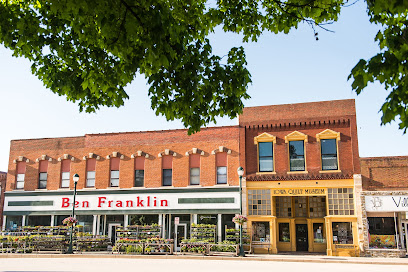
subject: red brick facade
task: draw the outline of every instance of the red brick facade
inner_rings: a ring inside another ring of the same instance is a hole
[[[266,106],[245,108],[243,114],[239,116],[240,134],[240,148],[241,150],[240,157],[246,171],[247,180],[278,180],[309,179],[352,178],[352,174],[360,174],[355,105],[354,100],[340,100],[336,101],[331,101],[295,104]],[[342,172],[334,173],[329,175],[320,173],[321,167],[321,160],[320,143],[318,143],[315,135],[327,129],[340,133],[340,139],[338,146],[339,168]],[[305,146],[305,151],[307,170],[308,174],[287,174],[289,171],[289,156],[288,145],[285,141],[285,136],[295,131],[308,135],[308,140]],[[276,175],[255,175],[258,170],[257,150],[257,146],[254,142],[254,138],[266,132],[276,137],[276,141],[274,155]]]
[[[0,172],[0,226],[2,226],[3,217],[3,213],[4,197],[4,192],[6,187],[6,183],[7,173],[3,172]]]
[[[45,139],[17,140],[11,141],[11,147],[6,191],[16,190],[16,169],[18,160],[28,161],[26,167],[24,186],[24,191],[32,191],[39,188],[39,160],[44,159],[48,161],[48,169],[47,190],[56,190],[60,188],[61,182],[61,160],[66,153],[72,159],[70,169],[71,178],[70,187],[73,188],[72,175],[77,172],[80,176],[77,189],[85,188],[86,164],[84,156],[89,157],[89,153],[94,153],[93,157],[100,156],[96,163],[95,189],[108,189],[110,182],[110,160],[107,156],[113,157],[115,151],[120,159],[120,188],[129,188],[134,187],[135,159],[131,156],[139,151],[149,155],[145,160],[145,174],[144,187],[153,188],[162,186],[162,159],[161,155],[165,156],[167,148],[170,155],[174,154],[172,165],[172,186],[177,187],[185,187],[189,185],[189,156],[186,156],[186,152],[192,153],[193,148],[197,148],[196,152],[200,155],[200,186],[211,186],[216,185],[216,154],[221,146],[225,147],[222,151],[227,153],[228,167],[227,180],[229,185],[238,185],[238,178],[236,170],[239,165],[239,128],[235,126],[202,129],[199,133],[189,136],[186,130],[178,130],[143,132],[96,134],[88,134],[82,137],[57,138]]]
[[[393,157],[384,157],[362,158],[360,159],[361,165],[361,172],[362,176],[363,190],[370,191],[398,191],[402,189],[407,190],[408,186],[408,156],[397,156]]]

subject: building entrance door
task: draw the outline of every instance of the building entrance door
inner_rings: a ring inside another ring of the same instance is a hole
[[[175,251],[180,252],[180,244],[182,240],[187,238],[187,224],[176,224],[175,227]]]
[[[296,251],[308,251],[308,231],[307,224],[296,224]]]
[[[116,228],[121,226],[121,224],[117,223],[109,223],[108,226],[108,236],[113,244],[115,243],[116,239]]]

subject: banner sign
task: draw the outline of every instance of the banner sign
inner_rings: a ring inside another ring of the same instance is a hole
[[[365,201],[366,211],[371,212],[400,212],[400,211],[404,212],[408,212],[408,195],[390,195],[386,196],[365,196]]]
[[[271,189],[271,195],[278,196],[313,196],[326,195],[326,189],[324,188],[294,188],[290,189]]]

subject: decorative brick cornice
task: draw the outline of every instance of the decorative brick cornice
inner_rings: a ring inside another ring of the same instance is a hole
[[[262,175],[253,174],[247,175],[246,180],[249,181],[280,181],[291,180],[289,181],[298,180],[324,180],[347,179],[352,179],[354,174],[350,173],[337,173],[317,174],[315,175],[307,173],[309,174],[292,174],[288,175],[266,174],[260,174]]]

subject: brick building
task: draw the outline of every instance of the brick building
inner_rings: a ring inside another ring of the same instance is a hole
[[[176,231],[179,236],[187,236],[190,222],[218,224],[218,239],[221,239],[226,225],[233,226],[232,217],[239,212],[239,178],[236,170],[239,166],[239,126],[204,128],[202,131],[189,137],[186,130],[177,130],[123,133],[91,134],[79,137],[21,140],[11,140],[9,165],[6,192],[3,228],[8,229],[26,225],[60,225],[63,218],[71,214],[72,207],[73,183],[72,177],[76,172],[80,177],[77,185],[76,212],[77,218],[87,232],[112,236],[115,226],[142,223],[158,223],[163,226],[164,236],[173,238]],[[174,226],[176,216],[179,222]]]
[[[400,156],[398,157],[383,157],[361,158],[361,166],[363,190],[362,195],[362,225],[364,229],[364,253],[368,256],[384,256],[391,257],[400,256],[402,257],[406,255],[408,222],[407,218],[408,208],[408,156]]]
[[[6,183],[6,181],[7,173],[3,172],[0,171],[0,227],[2,224],[3,218],[3,214],[4,198],[4,194]]]
[[[246,171],[246,186],[248,225],[253,235],[253,244],[258,246],[258,252],[304,251],[315,252],[325,252],[329,255],[358,255],[361,232],[358,227],[360,198],[361,182],[356,123],[356,116],[354,100],[339,100],[322,102],[245,108],[243,114],[239,117],[241,162]]]

